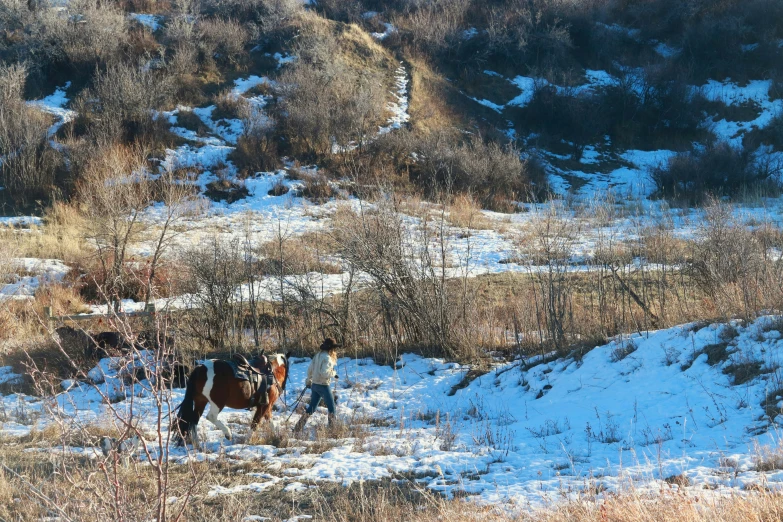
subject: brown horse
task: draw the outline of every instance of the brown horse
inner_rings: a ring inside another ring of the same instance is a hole
[[[206,418],[222,431],[228,441],[232,439],[231,430],[218,419],[218,414],[226,407],[237,409],[250,409],[255,407],[255,413],[251,423],[251,430],[255,430],[262,418],[270,421],[274,404],[285,389],[288,375],[290,352],[286,354],[275,354],[267,357],[274,383],[268,391],[268,402],[254,405],[254,391],[250,382],[236,378],[232,364],[226,361],[216,359],[206,361],[195,368],[188,378],[184,399],[178,408],[178,414],[172,425],[177,432],[180,442],[185,442],[188,438],[198,446],[198,440],[196,427],[207,405],[210,406]]]

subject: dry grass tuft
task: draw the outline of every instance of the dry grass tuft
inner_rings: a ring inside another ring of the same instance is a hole
[[[474,198],[469,195],[460,195],[455,197],[448,209],[447,219],[450,224],[456,227],[478,230],[490,230],[494,229],[501,233],[504,231],[502,226],[498,227],[498,224],[488,218],[481,212],[481,208]]]
[[[313,175],[307,175],[302,178],[303,186],[298,190],[298,195],[304,197],[317,204],[322,204],[337,196],[338,193],[325,176],[321,173]]]
[[[82,239],[82,234],[85,218],[77,206],[56,201],[44,214],[44,224],[40,226],[34,226],[30,228],[29,232],[23,233],[13,228],[5,227],[0,227],[0,244],[4,244],[4,252],[12,257],[27,257],[59,259],[68,264],[78,262],[90,254],[91,249]]]
[[[722,498],[716,497],[704,497],[676,492],[646,493],[632,490],[618,495],[608,495],[603,502],[576,501],[549,508],[545,511],[526,516],[523,520],[537,520],[549,522],[585,522],[594,521],[641,522],[738,522],[752,520],[778,520],[783,509],[783,496],[763,491],[750,495],[734,495]]]
[[[246,443],[252,445],[270,445],[279,448],[287,448],[290,444],[290,428],[284,425],[273,425],[272,423],[264,422],[254,431],[250,433]]]
[[[213,100],[215,108],[212,114],[212,119],[216,121],[222,119],[240,119],[249,112],[249,102],[241,96],[236,96],[231,89],[225,89],[215,96]]]
[[[265,257],[260,262],[260,271],[265,274],[272,275],[278,275],[283,271],[285,275],[304,274],[315,272],[326,274],[337,274],[342,273],[341,267],[335,263],[323,259],[324,256],[334,253],[334,245],[326,234],[309,233],[295,238],[286,238],[281,241],[271,241],[262,245],[259,252]]]
[[[755,470],[761,472],[768,472],[783,469],[783,445],[779,440],[777,445],[761,446],[756,443],[755,451],[754,464]]]

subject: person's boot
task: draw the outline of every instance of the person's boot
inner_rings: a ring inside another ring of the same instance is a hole
[[[295,426],[293,430],[294,433],[301,433],[303,430],[306,423],[310,416],[310,414],[306,413],[303,413],[298,421]]]
[[[330,413],[329,415],[328,413],[328,428],[332,429],[338,426],[338,422],[335,414]]]

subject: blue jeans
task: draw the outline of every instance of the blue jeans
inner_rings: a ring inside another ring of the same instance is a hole
[[[313,414],[320,403],[322,399],[329,413],[334,414],[335,412],[335,407],[334,400],[331,389],[328,386],[314,383],[311,386],[311,398],[310,403],[306,411],[309,414]]]

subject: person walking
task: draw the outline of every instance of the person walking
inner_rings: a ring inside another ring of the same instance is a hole
[[[310,416],[314,413],[322,399],[328,411],[328,426],[333,426],[335,422],[335,400],[330,387],[332,380],[339,378],[335,371],[335,367],[337,363],[337,349],[340,345],[332,338],[326,338],[320,347],[320,351],[313,358],[308,368],[306,384],[311,390],[310,403],[293,429],[296,434],[301,432]]]

